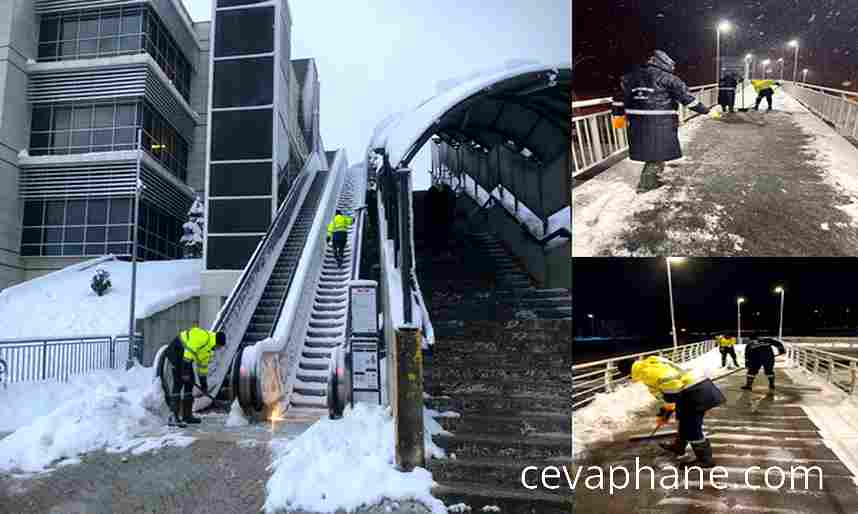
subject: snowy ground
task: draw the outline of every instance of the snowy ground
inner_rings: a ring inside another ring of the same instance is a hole
[[[2,338],[24,338],[127,334],[130,292],[131,263],[102,258],[85,262],[4,290],[0,294],[0,324],[3,328]],[[136,318],[142,319],[200,294],[201,259],[138,263],[137,281]],[[92,277],[99,267],[109,272],[112,287],[103,297],[99,297],[89,288]]]
[[[0,390],[0,431],[15,430],[0,440],[0,472],[33,473],[48,471],[55,467],[78,463],[80,455],[102,449],[115,453],[130,452],[135,455],[167,446],[187,446],[195,440],[165,427],[166,411],[160,384],[153,381],[153,369],[138,366],[128,371],[101,371],[75,378],[66,383],[17,383]]]
[[[858,245],[858,149],[782,90],[776,89],[773,112],[736,112],[717,121],[701,116],[679,129],[685,157],[668,163],[664,173],[665,186],[641,195],[634,193],[642,163],[625,160],[574,189],[573,251],[575,256],[688,254],[717,256],[738,255],[790,255],[813,256],[854,255]],[[746,92],[746,105],[752,105],[755,94]]]
[[[584,407],[573,412],[573,456],[576,456],[586,449],[588,445],[598,440],[613,440],[614,435],[628,430],[639,418],[638,414],[642,411],[654,412],[657,401],[643,384],[637,383],[630,384],[610,393],[601,393],[596,395],[595,399]],[[716,349],[681,366],[691,371],[698,377],[716,377],[723,371],[720,352]],[[744,345],[736,345],[739,364],[744,364]]]
[[[394,423],[389,410],[370,404],[360,403],[338,420],[322,419],[296,439],[272,447],[274,461],[271,467],[273,473],[267,485],[266,513],[301,510],[331,514],[341,509],[351,512],[360,507],[378,504],[384,499],[415,500],[427,506],[436,514],[447,513],[442,503],[430,495],[433,481],[429,470],[418,468],[407,474],[395,470],[395,442]],[[432,442],[431,435],[443,430],[428,414],[425,418],[425,442],[427,458],[443,456],[443,451]]]

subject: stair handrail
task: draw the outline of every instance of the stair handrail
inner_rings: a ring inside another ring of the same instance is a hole
[[[259,301],[300,208],[317,171],[308,160],[279,209],[265,236],[261,239],[224,305],[219,312],[212,326],[212,330],[225,332],[227,344],[226,351],[218,352],[210,367],[210,384],[215,387],[210,393],[216,396],[222,385],[233,356],[237,352],[255,309]]]

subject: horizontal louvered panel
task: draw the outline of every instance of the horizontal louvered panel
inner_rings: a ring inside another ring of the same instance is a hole
[[[20,196],[25,199],[65,197],[112,196],[127,196],[134,193],[136,181],[136,162],[131,161],[114,163],[86,163],[24,167],[20,180]],[[142,166],[141,175],[144,186],[143,197],[158,205],[170,214],[179,217],[185,216],[192,202],[192,198],[184,191],[179,189],[171,182],[161,176],[160,172],[151,169],[147,166]]]
[[[49,0],[36,0],[35,5],[36,12],[40,14],[72,10],[89,9],[103,7],[142,4],[146,2],[139,0]]]
[[[158,74],[150,70],[146,83],[146,91],[145,96],[156,108],[176,129],[187,141],[193,141],[194,137],[193,131],[195,126],[195,121],[189,116],[184,108],[159,77]]]

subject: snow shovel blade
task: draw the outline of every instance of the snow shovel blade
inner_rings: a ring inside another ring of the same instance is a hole
[[[667,437],[672,437],[677,435],[677,430],[673,429],[664,431],[657,432],[650,434],[638,435],[630,437],[629,440],[630,442],[647,440],[653,439],[657,439]]]

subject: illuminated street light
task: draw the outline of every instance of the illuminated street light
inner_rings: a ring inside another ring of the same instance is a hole
[[[741,345],[741,305],[747,301],[744,297],[738,297],[737,300],[737,343]]]
[[[666,257],[667,269],[667,276],[669,289],[671,324],[674,349],[678,347],[674,310],[674,306],[672,288],[671,263],[679,264],[686,259],[683,257]]]
[[[803,83],[806,83],[807,81],[807,75],[809,71],[806,67],[802,72],[803,74]]]
[[[781,286],[777,286],[773,291],[780,294],[780,309],[779,322],[778,339],[782,341],[783,318],[785,289]]]
[[[795,83],[797,80],[798,60],[799,44],[798,40],[793,40],[788,43],[788,45],[795,48],[794,63],[794,69],[793,82]]]
[[[718,25],[716,29],[716,72],[715,81],[717,85],[720,81],[720,38],[721,32],[729,32],[732,28],[730,23],[726,20],[722,20]],[[716,85],[716,98],[718,93],[718,86]]]

